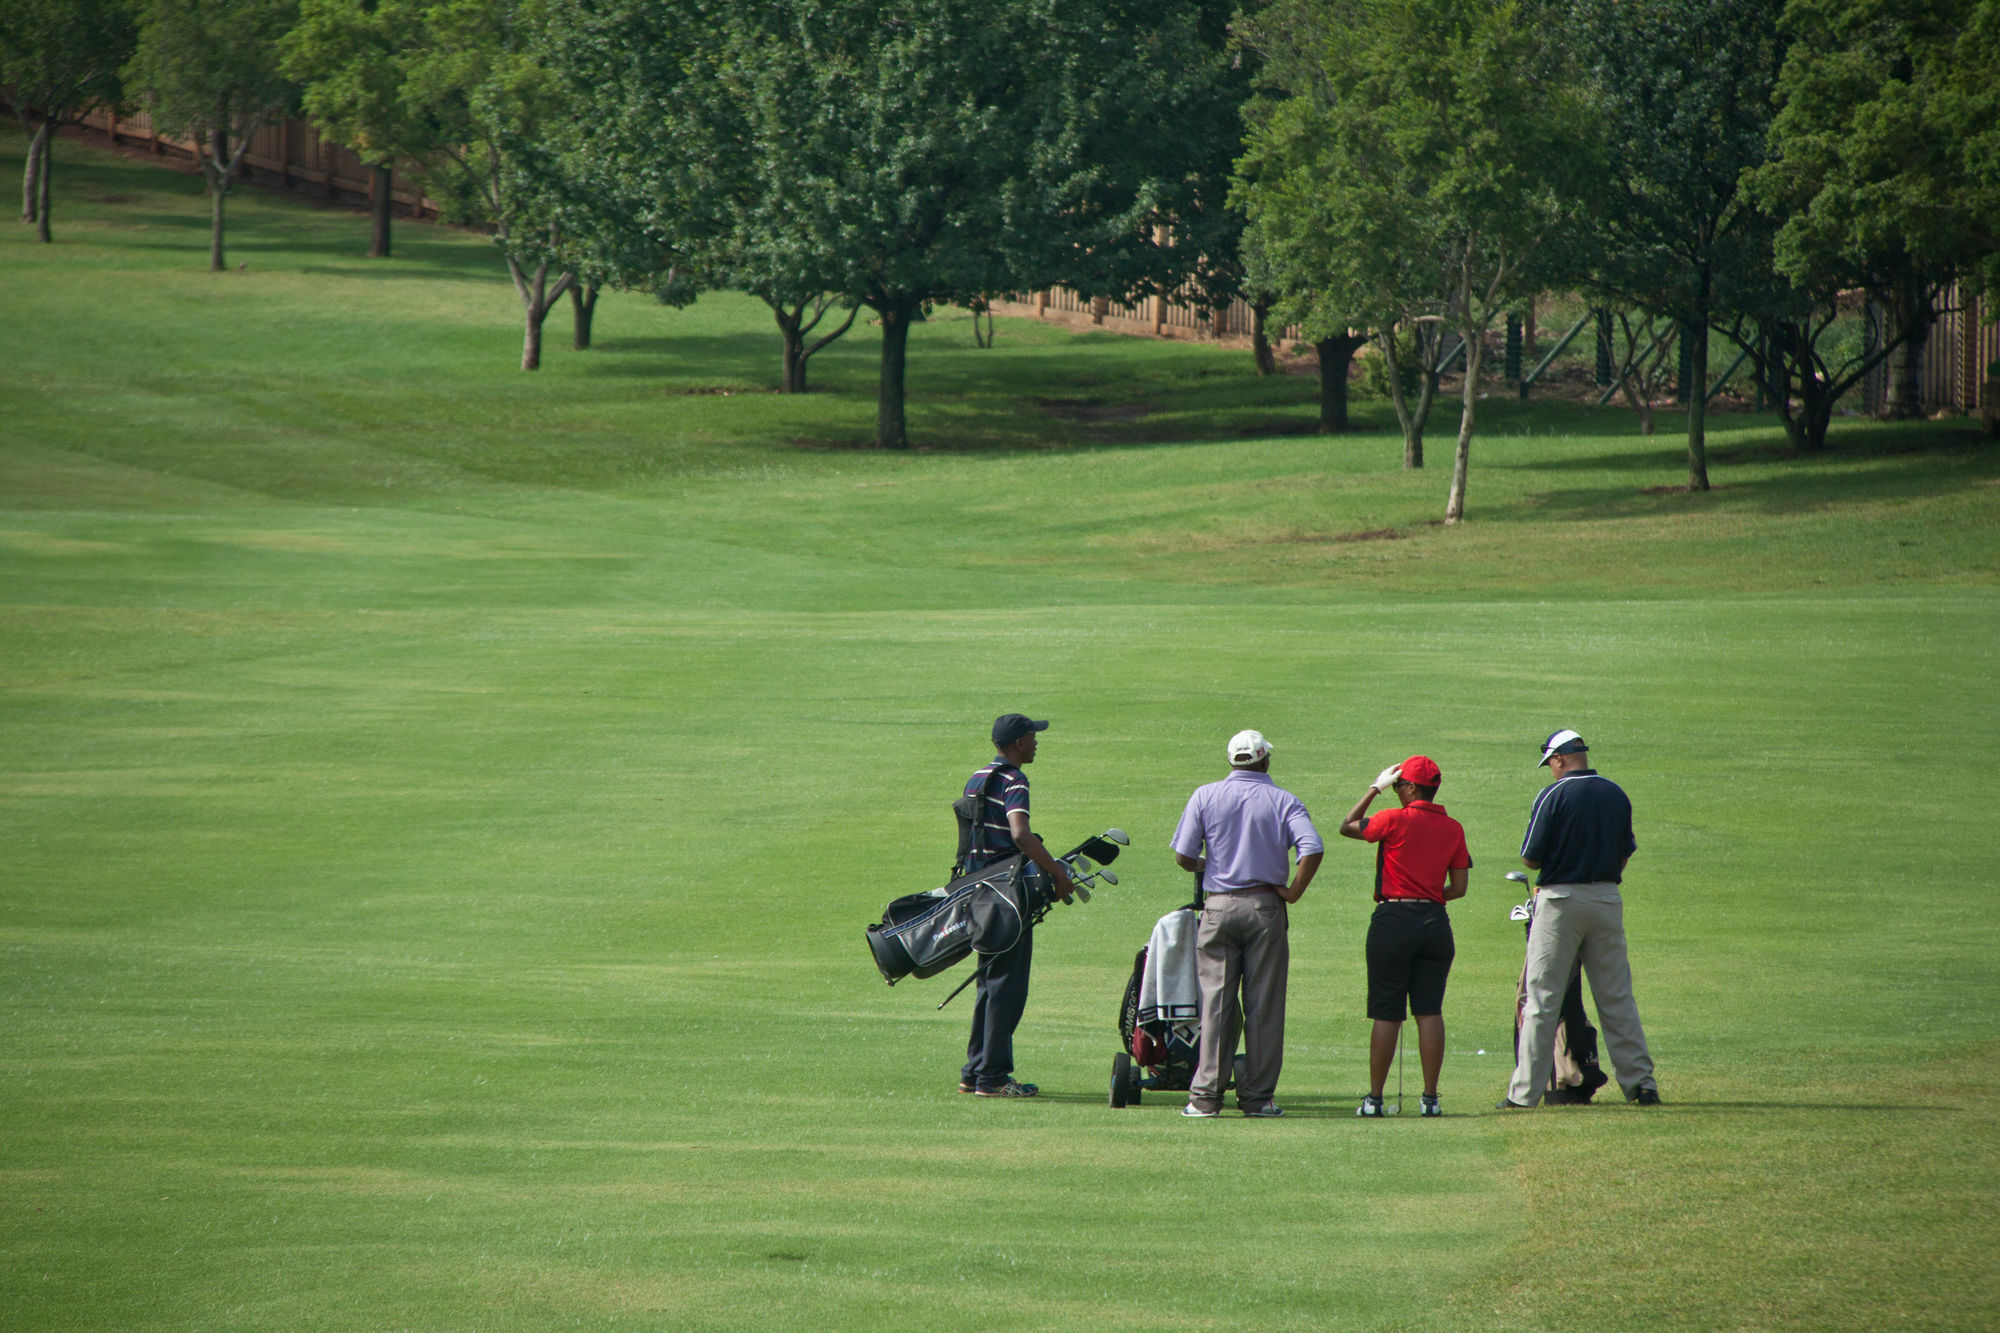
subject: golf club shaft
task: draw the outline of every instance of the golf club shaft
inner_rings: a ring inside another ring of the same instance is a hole
[[[940,1011],[954,999],[961,992],[978,979],[983,967],[983,958],[972,971],[936,1008]]]

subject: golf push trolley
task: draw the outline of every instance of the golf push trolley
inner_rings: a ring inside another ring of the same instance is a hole
[[[1199,1059],[1200,993],[1196,965],[1197,940],[1203,892],[1198,874],[1193,901],[1159,918],[1146,945],[1137,952],[1119,1011],[1118,1026],[1122,1048],[1112,1062],[1108,1104],[1113,1108],[1141,1105],[1144,1092],[1186,1092],[1190,1087]],[[1243,1055],[1234,1055],[1224,1091],[1241,1082]]]

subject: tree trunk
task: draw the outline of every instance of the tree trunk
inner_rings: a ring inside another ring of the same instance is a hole
[[[371,240],[368,258],[388,258],[391,254],[391,207],[393,196],[393,180],[391,167],[385,163],[371,167],[370,185]]]
[[[1466,344],[1461,417],[1461,422],[1457,439],[1452,476],[1444,521],[1447,526],[1458,524],[1464,516],[1470,445],[1474,431],[1478,383],[1483,350],[1483,330],[1467,328],[1464,332]]]
[[[219,126],[212,131],[210,149],[210,160],[205,166],[212,197],[212,218],[210,272],[224,271],[224,200],[229,186],[228,171],[227,130]]]
[[[789,394],[806,392],[806,372],[803,335],[801,329],[803,322],[803,306],[796,313],[778,301],[769,301],[776,322],[781,331],[782,343],[782,376],[780,392]]]
[[[521,367],[522,371],[537,371],[540,365],[543,327],[547,307],[538,301],[525,307],[524,340]]]
[[[878,406],[877,445],[882,448],[903,449],[908,447],[904,408],[904,369],[911,307],[903,304],[888,304],[878,308],[881,320],[882,340]]]
[[[1890,379],[1886,417],[1892,420],[1910,420],[1922,417],[1922,358],[1931,330],[1930,303],[1923,299],[1924,292],[1898,292],[1891,308],[1898,323],[1897,332],[1905,334],[1904,342],[1891,361]]]
[[[1384,363],[1393,406],[1403,433],[1405,446],[1403,464],[1404,470],[1417,470],[1423,467],[1421,426],[1415,423],[1404,386],[1398,335],[1394,324],[1377,333],[1377,346]]]
[[[1414,408],[1409,404],[1401,349],[1394,326],[1377,336],[1378,348],[1382,353],[1390,385],[1392,400],[1404,438],[1404,470],[1420,470],[1424,467],[1423,438],[1437,386],[1436,364],[1438,343],[1419,324],[1414,341],[1418,360],[1418,397]]]
[[[23,224],[33,224],[39,222],[41,194],[40,179],[47,145],[53,131],[50,122],[44,121],[31,139],[24,167],[22,217]]]
[[[1705,436],[1709,339],[1705,320],[1701,328],[1692,330],[1689,342],[1689,373],[1690,387],[1687,412],[1687,439],[1688,489],[1690,493],[1707,492],[1710,488],[1706,464]]]
[[[1257,373],[1261,376],[1271,376],[1277,372],[1273,350],[1266,331],[1266,323],[1268,312],[1268,303],[1258,302],[1252,304],[1252,350]]]
[[[1834,395],[1822,392],[1813,400],[1809,400],[1806,405],[1805,433],[1808,452],[1818,453],[1824,450],[1834,405]]]
[[[521,369],[525,371],[539,370],[543,327],[548,312],[575,280],[571,273],[563,273],[552,290],[546,287],[547,264],[538,264],[531,277],[522,270],[518,260],[510,253],[505,256],[508,269],[524,308],[524,339]]]
[[[595,307],[599,294],[598,284],[577,280],[572,282],[569,293],[573,317],[573,350],[587,350],[591,347]]]
[[[1354,352],[1365,342],[1365,338],[1343,333],[1315,342],[1319,365],[1320,409],[1319,430],[1321,434],[1341,433],[1348,429],[1348,376]]]
[[[38,172],[38,207],[36,220],[38,241],[45,244],[52,243],[51,218],[51,188],[53,157],[53,137],[52,130],[45,137],[41,150],[41,160]]]
[[[762,297],[770,308],[783,336],[783,377],[781,393],[803,393],[807,391],[807,367],[811,357],[847,332],[857,316],[860,306],[849,306],[845,319],[829,332],[808,343],[808,336],[819,327],[832,303],[823,295],[792,308],[769,296]],[[806,320],[808,309],[812,309],[812,319]],[[986,342],[990,347],[990,333]]]

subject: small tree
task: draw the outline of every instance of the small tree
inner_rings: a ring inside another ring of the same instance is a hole
[[[772,187],[757,232],[812,260],[813,280],[789,291],[794,300],[815,284],[876,312],[882,333],[876,439],[881,447],[905,448],[904,375],[909,327],[932,304],[1066,282],[1091,295],[1124,298],[1159,289],[1176,277],[1176,257],[1155,229],[1174,222],[1171,205],[1197,148],[1177,135],[1179,111],[1211,95],[1213,71],[1224,65],[1211,6],[1172,2],[1140,9],[1104,0],[1016,0],[982,7],[946,0],[775,0],[762,13],[757,60],[739,65],[754,142],[774,146],[756,178]]]
[[[396,157],[426,159],[441,150],[440,132],[447,127],[405,96],[409,65],[420,56],[427,32],[423,9],[411,4],[365,0],[300,0],[300,21],[281,41],[283,71],[302,86],[301,107],[324,134],[351,147],[372,172],[370,257],[388,257],[391,250],[391,166]]]
[[[1341,205],[1333,203],[1317,112],[1306,98],[1280,104],[1261,97],[1244,108],[1249,134],[1235,168],[1233,202],[1248,220],[1239,243],[1248,286],[1264,295],[1267,308],[1284,321],[1298,323],[1315,348],[1319,375],[1319,430],[1327,435],[1348,429],[1348,377],[1354,353],[1368,341],[1364,329],[1379,313],[1375,292],[1352,280],[1356,275],[1335,220]],[[1282,58],[1270,67],[1273,80],[1291,67]]]
[[[1600,184],[1586,195],[1593,205],[1588,244],[1578,252],[1583,283],[1610,304],[1639,306],[1688,330],[1692,349],[1687,424],[1688,487],[1692,491],[1708,490],[1705,425],[1708,329],[1734,312],[1766,272],[1767,255],[1758,241],[1755,208],[1740,187],[1746,171],[1766,161],[1773,88],[1784,49],[1776,26],[1780,0],[1581,0],[1574,9],[1579,49],[1585,52],[1592,124],[1603,165]],[[1650,434],[1650,410],[1641,419]]]
[[[1365,321],[1393,343],[1395,328],[1440,315],[1466,344],[1461,420],[1444,522],[1462,520],[1486,331],[1514,302],[1535,291],[1547,248],[1575,221],[1574,197],[1587,170],[1580,128],[1581,106],[1552,25],[1510,0],[1278,0],[1243,28],[1263,55],[1274,105],[1253,125],[1238,185],[1262,251],[1297,276],[1289,286],[1297,315],[1318,305],[1320,328]],[[1420,423],[1404,404],[1407,466],[1421,463]],[[1399,347],[1385,345],[1385,360],[1400,365]]]
[[[140,0],[137,49],[125,72],[128,85],[142,95],[159,127],[194,139],[212,202],[210,271],[224,270],[224,202],[257,130],[286,114],[295,105],[297,88],[280,70],[279,41],[297,17],[296,0]]]
[[[1976,32],[1974,0],[1789,0],[1782,20],[1792,42],[1778,84],[1779,110],[1769,129],[1774,159],[1753,173],[1752,188],[1772,214],[1775,266],[1799,292],[1821,294],[1813,306],[1826,310],[1825,293],[1862,288],[1889,314],[1889,326],[1875,351],[1890,358],[1889,416],[1910,417],[1920,414],[1918,371],[1941,293],[2000,243],[2000,230],[1965,147],[1967,132],[2000,110],[2000,91],[1967,89],[1958,68],[1966,38]],[[1818,344],[1817,336],[1803,340],[1819,322],[1809,317],[1779,339],[1780,352]],[[1807,434],[1808,447],[1817,448],[1824,426]],[[1806,374],[1805,362],[1793,362],[1792,375]]]
[[[740,190],[748,147],[741,135],[740,97],[720,75],[737,18],[731,7],[700,0],[551,0],[536,40],[536,55],[568,113],[541,126],[537,137],[510,143],[522,183],[534,192],[537,209],[555,221],[566,263],[577,276],[569,292],[577,319],[576,347],[587,346],[596,297],[605,286],[649,292],[666,304],[684,305],[715,280],[717,238],[729,199]]]
[[[1683,330],[1676,320],[1647,311],[1619,310],[1615,317],[1618,352],[1611,382],[1621,390],[1640,421],[1641,435],[1649,437],[1655,434],[1654,402],[1679,370],[1675,353]]]
[[[50,190],[53,136],[59,126],[75,122],[94,106],[119,104],[123,95],[121,69],[132,54],[135,32],[130,6],[125,0],[9,0],[0,6],[0,88],[8,88],[14,112],[30,140],[24,171],[22,222],[37,225],[39,241],[51,243]]]

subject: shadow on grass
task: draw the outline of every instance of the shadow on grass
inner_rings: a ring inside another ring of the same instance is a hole
[[[1949,492],[1953,484],[1983,485],[2000,476],[2000,448],[1960,423],[1928,423],[1922,426],[1853,428],[1831,439],[1825,452],[1798,454],[1774,427],[1771,437],[1729,444],[1710,452],[1712,491],[1690,494],[1678,484],[1642,488],[1628,483],[1573,487],[1537,492],[1487,511],[1491,518],[1573,519],[1638,516],[1751,508],[1767,514],[1805,512],[1837,505],[1914,500]],[[1649,449],[1510,464],[1522,473],[1625,473],[1673,476],[1676,484],[1685,480],[1684,454]],[[1731,467],[1763,465],[1777,469],[1752,477],[1731,476]]]
[[[775,329],[768,335],[753,332],[681,334],[611,337],[594,339],[592,351],[604,354],[581,367],[583,377],[597,379],[652,379],[683,380],[701,384],[732,380],[757,388],[775,387],[781,370],[781,339]],[[809,363],[809,371],[827,371],[820,354]],[[823,384],[814,388],[819,392],[828,392]]]

